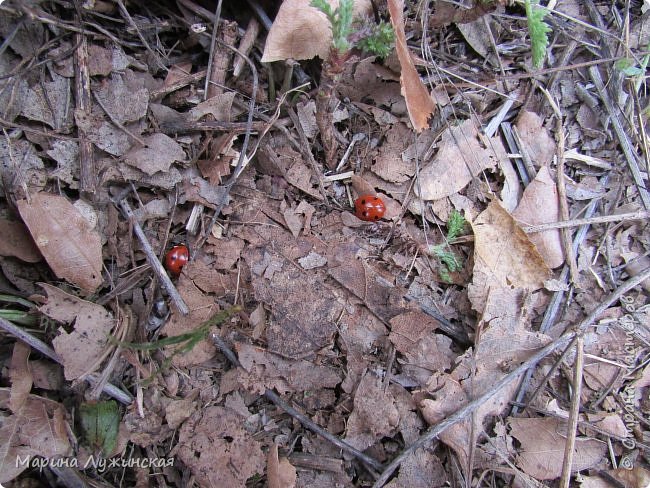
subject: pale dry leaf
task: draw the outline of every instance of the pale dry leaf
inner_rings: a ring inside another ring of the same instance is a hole
[[[25,262],[34,263],[40,261],[42,257],[32,238],[24,224],[20,222],[4,219],[0,219],[0,235],[4,237],[0,241],[0,256],[13,256]]]
[[[2,188],[4,193],[11,193],[19,188],[23,190],[21,194],[25,191],[35,192],[43,188],[47,182],[47,176],[44,170],[44,163],[38,155],[36,147],[30,142],[24,139],[14,140],[10,138],[2,137],[0,141],[0,188]]]
[[[521,143],[523,144],[535,166],[539,167],[550,164],[556,151],[555,142],[547,130],[543,125],[543,120],[538,114],[528,111],[522,111],[519,116],[515,125],[519,135]]]
[[[552,178],[547,166],[543,166],[538,173],[533,181],[526,187],[521,200],[512,215],[522,226],[530,226],[558,222],[560,218],[559,200],[556,185]],[[545,261],[549,268],[554,269],[561,265],[564,259],[560,229],[550,229],[542,232],[527,234],[529,238]]]
[[[167,171],[173,162],[182,162],[186,160],[186,154],[180,145],[173,139],[161,133],[156,133],[144,138],[145,147],[137,146],[128,151],[124,156],[125,162],[139,169],[148,175],[152,175],[160,171]]]
[[[537,350],[547,344],[551,340],[547,336],[526,330],[533,310],[526,302],[527,293],[509,288],[493,289],[488,293],[485,310],[480,318],[482,330],[474,351],[470,350],[457,360],[457,365],[451,374],[438,373],[431,378],[427,387],[434,395],[421,401],[419,405],[423,416],[430,425],[435,425],[465,405],[469,400],[493,389],[493,385],[511,370],[521,364]],[[511,382],[482,404],[470,418],[452,426],[440,435],[440,439],[454,450],[460,459],[461,465],[465,465],[472,449],[472,432],[479,436],[484,430],[484,421],[487,416],[500,415],[508,406],[518,387],[517,378],[513,378]]]
[[[309,361],[299,359],[297,360],[286,359],[257,347],[243,343],[235,343],[238,356],[244,370],[248,373],[247,377],[241,376],[242,385],[261,394],[267,389],[276,389],[281,394],[291,391],[306,391],[321,388],[333,388],[341,382],[341,374],[333,368],[322,365],[316,365]]]
[[[210,115],[214,118],[213,120],[228,122],[231,120],[232,104],[235,97],[235,91],[218,94],[198,104],[189,111],[189,119],[194,121],[199,120],[206,115]]]
[[[484,16],[477,20],[467,23],[457,22],[456,26],[467,42],[482,58],[487,58],[491,50],[490,40],[491,36],[489,28],[489,19],[486,24]]]
[[[11,390],[9,402],[9,407],[12,412],[17,413],[24,405],[31,390],[33,383],[33,378],[28,364],[28,360],[31,350],[30,346],[20,341],[14,343],[9,372],[9,376],[11,381]]]
[[[473,281],[468,287],[468,295],[475,310],[482,313],[487,296],[487,291],[491,289],[509,288],[533,291],[542,287],[545,281],[551,277],[551,272],[544,260],[527,236],[512,217],[497,200],[493,200],[486,209],[471,223],[475,238]]]
[[[19,212],[40,251],[57,277],[65,279],[88,292],[94,292],[102,283],[102,248],[101,239],[97,231],[90,228],[89,224],[74,206],[64,197],[47,193],[38,193],[31,196],[31,201],[21,200],[17,202]]]
[[[52,149],[45,152],[57,162],[57,168],[50,172],[50,178],[60,180],[66,183],[73,189],[78,189],[78,183],[77,179],[79,174],[79,146],[76,141],[62,140],[56,140],[52,145]]]
[[[93,91],[99,100],[100,100],[104,110],[108,112],[112,118],[123,124],[129,122],[134,122],[145,116],[147,112],[149,97],[149,92],[145,87],[136,88],[137,85],[132,78],[118,73],[114,73]]]
[[[210,406],[195,412],[181,427],[176,451],[179,458],[190,470],[200,486],[229,487],[244,487],[251,476],[264,473],[265,457],[260,444],[242,427],[243,420],[232,410],[217,406]]]
[[[527,474],[539,480],[548,480],[557,478],[561,475],[566,439],[566,422],[555,418],[517,418],[509,417],[508,422],[511,435],[519,441],[521,446],[516,462],[517,466]],[[575,472],[591,468],[597,465],[607,453],[607,444],[594,439],[578,437],[575,442],[573,462],[570,471]]]
[[[28,92],[23,104],[22,111],[22,115],[28,119],[45,123],[54,129],[61,129],[71,124],[70,95],[70,79],[66,78],[55,73],[51,73],[52,81],[36,85]]]
[[[55,287],[41,282],[40,286],[46,290],[48,296],[47,303],[39,307],[40,311],[49,317],[60,322],[74,325],[73,330],[68,333],[63,328],[59,328],[59,335],[52,340],[54,348],[63,361],[65,379],[70,380],[75,379],[91,372],[93,366],[97,367],[98,358],[102,356],[109,346],[109,335],[115,324],[112,314],[101,306],[81,299],[62,291]]]
[[[454,127],[450,127],[443,134],[438,151],[430,163],[425,166],[420,173],[420,183],[414,187],[415,194],[425,200],[437,200],[454,194],[461,190],[475,177],[485,170],[494,168],[502,161],[507,161],[507,154],[499,137],[493,137],[485,144],[479,135],[479,129],[474,119],[469,119]]]
[[[424,129],[429,127],[428,120],[435,110],[436,106],[426,87],[422,82],[415,67],[412,56],[407,46],[403,14],[404,0],[388,0],[388,7],[390,18],[395,34],[395,47],[401,68],[400,82],[402,94],[406,101],[409,118],[416,132],[420,132]]]
[[[427,449],[421,448],[411,453],[401,464],[399,470],[399,475],[385,486],[387,488],[435,488],[445,486],[447,477],[444,467],[440,459]]]
[[[92,114],[76,109],[74,113],[75,121],[78,127],[91,142],[99,148],[114,156],[121,156],[127,152],[131,146],[131,140],[129,136],[99,115]]]
[[[71,448],[67,433],[64,407],[60,404],[51,400],[34,395],[28,395],[19,411],[4,417],[0,427],[0,483],[6,483],[14,479],[28,467],[28,463],[18,463],[17,459],[30,460],[35,456],[41,456],[46,459],[52,459],[70,454]],[[0,410],[7,410],[10,399],[10,390],[6,388],[0,388]]]
[[[273,443],[269,450],[267,458],[267,480],[269,488],[294,488],[296,483],[296,470],[286,457],[279,458],[277,444]]]
[[[406,361],[402,368],[403,372],[418,381],[423,387],[434,371],[450,369],[452,360],[457,356],[449,349],[452,342],[450,338],[441,334],[436,334],[435,331],[438,327],[438,322],[424,313],[418,312],[407,312],[394,317],[390,320],[391,328],[389,339],[399,353],[405,357]]]
[[[178,291],[191,311],[186,317],[173,308],[171,317],[164,329],[164,334],[169,337],[190,333],[219,311],[219,307],[211,297],[200,290],[186,275],[184,270],[177,285]],[[185,367],[202,363],[212,358],[216,352],[214,344],[206,338],[196,344],[192,350],[184,353],[174,355],[172,362],[176,367]],[[171,355],[175,347],[169,347],[164,350],[167,355]]]
[[[354,408],[348,420],[345,441],[358,449],[363,451],[383,437],[392,435],[399,424],[399,413],[395,405],[395,399],[390,391],[385,391],[381,379],[373,373],[368,371],[362,378],[354,397]]]
[[[275,18],[266,40],[262,62],[270,62],[288,59],[300,60],[311,59],[317,56],[324,60],[329,57],[329,52],[332,41],[332,34],[330,25],[325,14],[310,5],[310,0],[284,0]],[[369,0],[354,0],[354,12],[356,17],[367,14],[371,12],[371,4]],[[327,0],[333,8],[337,8],[338,0]]]

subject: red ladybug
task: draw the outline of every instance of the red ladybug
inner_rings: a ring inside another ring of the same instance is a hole
[[[382,218],[385,212],[385,205],[382,199],[373,195],[363,195],[355,200],[355,214],[357,218],[366,221],[376,221]]]
[[[189,250],[187,246],[183,245],[178,245],[171,248],[165,255],[165,266],[169,273],[174,277],[178,277],[180,274],[183,267],[189,260]]]

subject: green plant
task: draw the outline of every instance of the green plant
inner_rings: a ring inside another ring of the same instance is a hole
[[[143,351],[148,351],[160,349],[166,347],[175,346],[172,353],[163,362],[160,368],[160,371],[167,369],[171,364],[173,357],[179,354],[183,354],[192,350],[196,345],[207,337],[213,327],[219,325],[229,318],[233,314],[240,311],[242,307],[236,306],[229,309],[218,312],[209,319],[201,324],[195,329],[187,333],[168,337],[154,342],[132,343],[119,341],[113,337],[110,337],[111,342],[124,348]]]
[[[38,317],[28,311],[19,310],[14,308],[0,308],[0,317],[13,323],[28,326],[36,326],[38,323]],[[35,305],[31,302],[22,298],[11,295],[2,294],[0,297],[0,303],[6,303],[25,307],[29,309],[34,309]]]
[[[371,54],[375,54],[381,57],[386,57],[391,52],[394,41],[394,33],[391,25],[383,21],[368,27],[361,25],[353,26],[353,0],[341,0],[338,7],[334,11],[326,0],[311,0],[311,6],[318,9],[326,15],[331,26],[332,34],[332,46],[335,56],[345,58],[346,54],[354,47]]]
[[[544,22],[544,18],[548,12],[547,9],[538,5],[539,0],[525,0],[525,6],[529,33],[531,38],[531,46],[533,67],[537,69],[542,66],[548,44],[548,34],[552,29]]]
[[[440,277],[444,282],[451,283],[452,279],[450,273],[457,272],[462,269],[462,262],[453,252],[449,247],[449,242],[455,239],[462,234],[466,223],[465,219],[460,212],[453,210],[450,215],[447,222],[447,235],[444,243],[430,246],[429,250],[430,254],[436,258],[439,262],[439,273]]]

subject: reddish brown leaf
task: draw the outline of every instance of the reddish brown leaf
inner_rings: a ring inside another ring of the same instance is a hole
[[[36,244],[57,277],[65,279],[89,292],[95,291],[102,283],[102,248],[100,236],[65,197],[44,193],[37,193],[31,197],[31,201],[22,200],[17,202],[18,209]]]

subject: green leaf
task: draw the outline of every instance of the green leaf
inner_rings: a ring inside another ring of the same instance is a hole
[[[615,62],[615,67],[625,75],[629,77],[638,76],[644,73],[643,69],[635,64],[634,61],[628,58],[624,58],[619,60]]]
[[[80,407],[80,414],[81,424],[88,445],[105,456],[109,456],[115,447],[119,426],[120,417],[117,403],[113,400],[95,403],[83,403]]]
[[[531,39],[531,44],[533,67],[537,69],[541,67],[544,59],[549,42],[547,34],[552,30],[543,20],[547,13],[547,9],[538,5],[538,0],[526,0],[525,5],[529,32]]]

